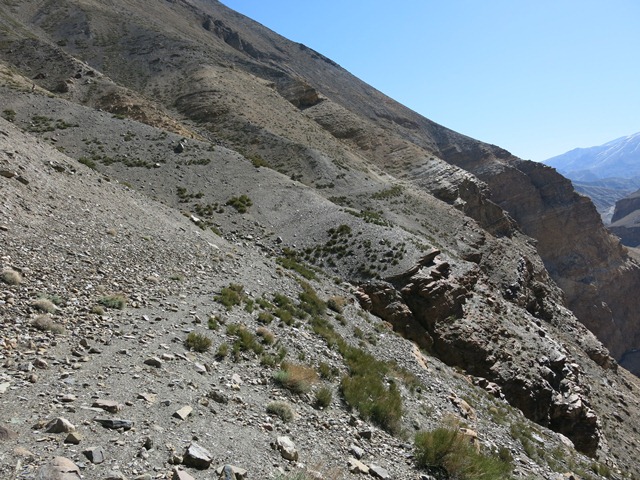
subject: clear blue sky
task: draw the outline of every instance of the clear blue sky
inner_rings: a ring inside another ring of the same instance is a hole
[[[248,16],[280,34],[315,49],[379,90],[432,120],[461,133],[506,148],[519,157],[539,161],[575,148],[593,146],[640,131],[640,0],[230,0],[221,0],[224,4]]]

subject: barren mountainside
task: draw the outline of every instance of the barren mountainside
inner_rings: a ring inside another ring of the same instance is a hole
[[[388,98],[315,50],[288,40],[213,0],[136,1],[14,0],[0,5],[0,406],[0,471],[2,478],[39,479],[344,478],[432,479],[463,478],[638,478],[639,389],[637,375],[640,340],[639,301],[640,267],[604,228],[593,204],[552,168],[516,158],[503,149],[477,141],[436,124]],[[441,433],[452,435],[458,455],[433,456]]]

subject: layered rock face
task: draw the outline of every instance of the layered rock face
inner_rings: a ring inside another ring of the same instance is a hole
[[[553,305],[553,299],[541,294],[532,275],[519,275],[523,280],[516,293],[512,284],[513,297],[510,301],[496,298],[490,302],[490,310],[484,302],[478,301],[485,280],[481,268],[471,268],[464,272],[454,271],[448,261],[438,260],[440,252],[432,251],[414,268],[402,275],[362,285],[359,297],[363,307],[391,323],[396,330],[450,365],[460,367],[476,378],[476,384],[490,386],[492,393],[504,397],[530,419],[570,438],[578,450],[593,456],[598,447],[600,436],[598,419],[591,406],[588,385],[583,371],[566,349],[549,335],[549,326],[530,314],[523,313],[521,308],[538,304],[533,310],[549,320],[561,316]],[[605,354],[601,359],[612,367],[612,359]],[[587,338],[591,335],[583,330],[579,335]],[[568,320],[556,318],[560,322]]]
[[[508,212],[517,222],[522,231],[537,240],[537,248],[551,276],[564,292],[567,305],[576,315],[610,350],[615,358],[620,359],[625,352],[638,346],[640,325],[634,312],[640,307],[640,299],[628,294],[640,280],[640,268],[627,254],[617,239],[606,231],[594,206],[588,199],[576,193],[570,182],[553,169],[537,163],[511,158],[491,158],[487,154],[475,157],[455,155],[455,160],[464,168],[474,173],[488,184],[491,192],[490,198]]]

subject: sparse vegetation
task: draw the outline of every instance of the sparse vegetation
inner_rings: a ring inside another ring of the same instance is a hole
[[[284,256],[276,259],[277,263],[286,268],[290,270],[294,271],[299,274],[306,279],[311,280],[316,278],[315,272],[308,267],[299,262],[295,257],[291,256]]]
[[[221,343],[223,344],[220,344],[217,350],[215,355],[216,359],[221,360],[225,358],[228,355],[229,351],[229,344],[225,343]]]
[[[266,324],[270,324],[273,320],[274,319],[273,315],[269,312],[264,311],[266,312],[260,312],[258,316],[257,321],[260,323]]]
[[[41,331],[47,331],[56,334],[60,334],[64,333],[64,328],[62,325],[58,324],[47,314],[42,314],[44,315],[39,315],[32,321],[32,325],[37,329]]]
[[[257,337],[246,328],[246,326],[239,324],[229,324],[226,330],[227,334],[235,337],[236,339],[233,344],[233,351],[237,358],[241,352],[253,351],[256,354],[261,354],[264,350],[263,345],[258,341]]]
[[[56,311],[56,307],[54,303],[48,299],[44,298],[39,298],[33,302],[33,307],[37,310],[43,312],[49,313],[53,313]]]
[[[3,112],[2,116],[8,121],[10,122],[14,122],[16,117],[16,113],[14,110],[10,109],[4,109]]]
[[[404,188],[400,185],[394,185],[394,186],[384,190],[382,190],[371,195],[371,199],[383,200],[387,200],[402,195]]]
[[[78,159],[78,162],[92,169],[96,169],[96,163],[93,159],[83,156]]]
[[[307,393],[315,382],[317,382],[317,374],[314,368],[300,364],[293,364],[287,363],[282,366],[282,370],[280,370],[274,374],[274,379],[275,383],[293,393],[300,394]]]
[[[217,330],[219,327],[219,317],[213,315],[208,318],[207,325],[207,327],[211,330]]]
[[[264,327],[259,327],[256,332],[257,335],[262,338],[264,343],[268,345],[272,345],[275,341],[275,337],[272,331]]]
[[[190,332],[185,340],[185,346],[191,350],[198,352],[203,353],[209,350],[213,341],[206,335],[195,332]]]
[[[299,295],[300,303],[300,308],[311,316],[321,316],[326,312],[327,304],[319,298],[317,294],[311,285],[305,282],[301,282],[302,291]]]
[[[347,303],[347,299],[343,297],[339,296],[333,296],[328,299],[327,304],[328,308],[338,313],[342,313],[344,308]]]
[[[241,304],[244,296],[244,286],[239,284],[235,284],[231,283],[228,287],[223,287],[219,295],[215,296],[215,300],[225,306],[230,311],[233,307]]]
[[[333,398],[333,394],[332,389],[326,386],[323,386],[315,392],[315,406],[318,408],[327,408],[331,403]]]
[[[350,372],[341,379],[340,390],[345,400],[350,406],[358,411],[363,418],[371,420],[382,428],[391,433],[396,433],[400,431],[403,411],[400,393],[394,382],[389,382],[386,377],[391,368],[384,362],[377,360],[370,354],[359,348],[349,345],[333,328],[326,318],[314,317],[311,323],[314,332],[324,338],[329,346],[335,346],[344,358]]]
[[[479,452],[466,436],[455,426],[444,426],[431,431],[418,432],[415,437],[415,456],[417,465],[438,478],[454,478],[462,480],[501,480],[508,477],[512,469],[510,461],[491,455],[485,455]]]
[[[18,285],[22,283],[22,277],[20,273],[14,270],[9,268],[5,268],[0,275],[0,277],[4,283],[11,285]]]
[[[98,302],[102,305],[107,308],[116,309],[123,309],[128,301],[125,296],[121,294],[113,294],[115,295],[110,295],[100,298]]]
[[[288,403],[280,401],[276,401],[268,404],[266,408],[267,413],[278,416],[283,422],[290,422],[294,417],[294,413],[292,407]]]
[[[253,204],[252,200],[246,195],[242,195],[238,197],[233,197],[229,199],[226,203],[226,205],[230,206],[237,210],[240,213],[246,213]]]

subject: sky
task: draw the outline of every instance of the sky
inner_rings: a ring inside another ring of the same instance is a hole
[[[316,50],[380,91],[437,123],[474,138],[503,147],[522,158],[541,161],[575,148],[595,146],[640,131],[640,0],[221,0],[224,4],[286,37]]]

